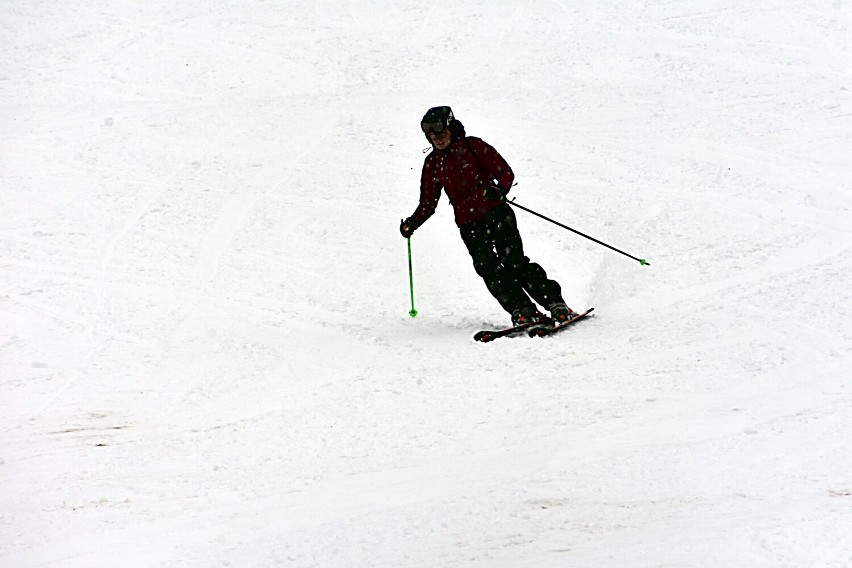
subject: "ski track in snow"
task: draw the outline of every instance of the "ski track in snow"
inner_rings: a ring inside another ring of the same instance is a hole
[[[518,3],[313,3],[309,5],[92,2],[0,8],[0,342],[0,567],[422,566],[750,566],[851,566],[852,436],[850,273],[852,10],[848,3],[752,2],[567,3],[549,0]],[[417,319],[409,318],[405,244],[396,227],[415,208],[425,141],[416,124],[426,108],[450,103],[471,134],[493,143],[515,169],[517,202],[652,262],[647,268],[518,210],[527,254],[559,281],[572,308],[596,307],[595,316],[552,338],[474,343],[473,332],[508,321],[471,268],[446,199],[413,239]]]

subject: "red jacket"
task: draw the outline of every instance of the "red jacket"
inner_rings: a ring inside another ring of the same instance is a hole
[[[460,227],[469,222],[479,219],[492,209],[501,205],[500,201],[487,199],[482,195],[485,188],[494,184],[494,179],[504,191],[508,191],[512,184],[514,177],[512,170],[502,156],[491,146],[479,138],[465,136],[464,127],[456,120],[452,144],[443,151],[434,149],[425,159],[422,171],[419,206],[411,217],[417,228],[434,214],[441,195],[441,188],[445,190],[454,209],[456,225]]]

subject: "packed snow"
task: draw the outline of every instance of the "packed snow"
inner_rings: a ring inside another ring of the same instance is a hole
[[[852,3],[842,0],[519,2],[318,2],[82,0],[78,2],[5,2],[0,12],[0,567],[331,567],[852,567]],[[562,285],[567,304],[577,310],[595,306],[595,316],[554,337],[475,343],[472,334],[510,321],[473,270],[446,199],[411,239],[416,318],[410,318],[408,255],[397,225],[417,206],[420,171],[428,144],[418,126],[425,110],[450,104],[469,133],[494,145],[514,169],[516,202],[652,263],[641,264],[519,210],[517,215],[527,254]]]

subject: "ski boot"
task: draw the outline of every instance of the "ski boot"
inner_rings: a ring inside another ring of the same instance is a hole
[[[552,320],[555,324],[564,323],[577,316],[578,314],[571,309],[563,301],[550,306],[550,312]]]
[[[513,326],[522,326],[533,325],[539,323],[543,324],[548,323],[549,319],[534,306],[530,306],[513,311],[511,317]]]

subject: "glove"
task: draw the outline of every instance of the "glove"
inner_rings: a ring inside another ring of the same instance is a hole
[[[415,225],[412,219],[408,217],[408,219],[401,220],[400,229],[401,235],[405,238],[410,238],[415,230]]]
[[[508,192],[497,186],[488,186],[483,192],[483,196],[487,199],[493,200],[504,201]]]

